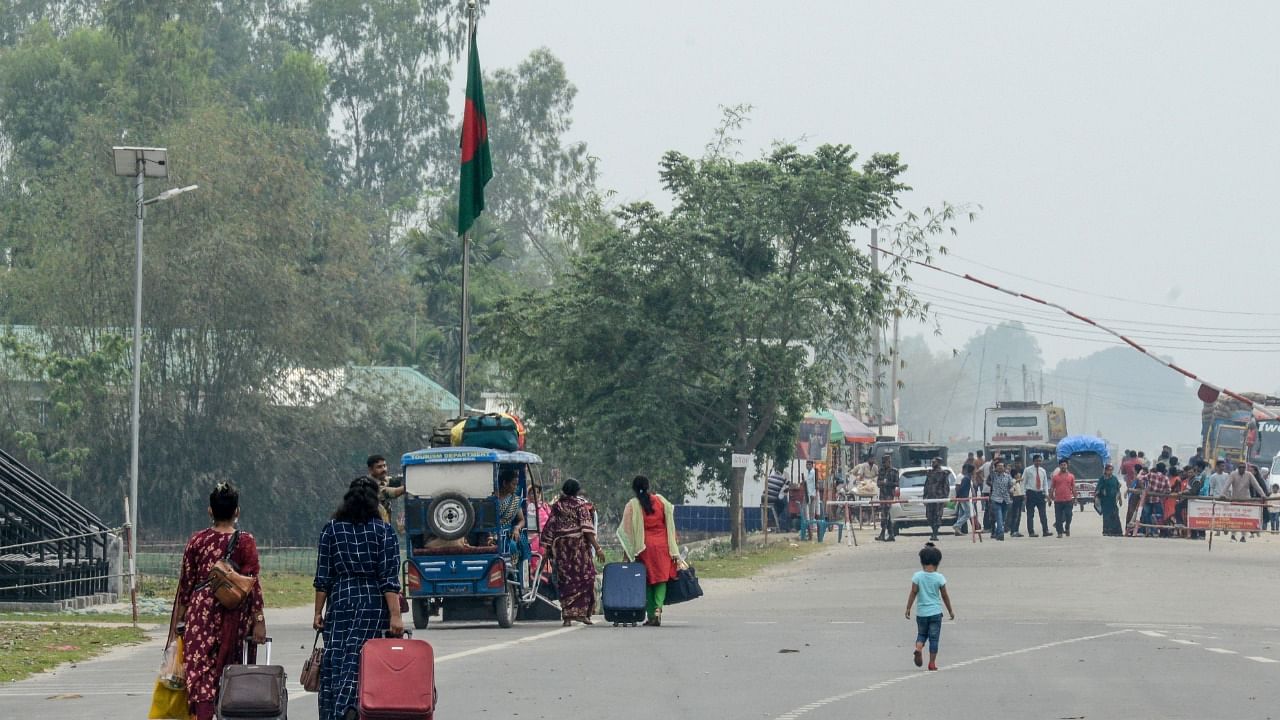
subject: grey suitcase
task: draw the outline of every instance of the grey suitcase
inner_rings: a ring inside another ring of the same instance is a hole
[[[287,720],[288,691],[286,685],[286,676],[283,666],[270,665],[271,639],[267,638],[264,644],[265,656],[263,664],[245,665],[230,665],[225,668],[220,682],[216,713],[218,720]]]

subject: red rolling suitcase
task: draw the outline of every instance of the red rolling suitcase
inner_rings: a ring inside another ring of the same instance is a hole
[[[432,646],[425,641],[412,639],[407,632],[404,638],[377,638],[366,641],[361,651],[358,682],[358,711],[360,720],[432,720],[436,703],[436,694],[434,676],[434,654]]]

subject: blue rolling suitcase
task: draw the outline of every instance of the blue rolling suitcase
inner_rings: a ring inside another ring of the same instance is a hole
[[[601,603],[605,620],[615,625],[624,624],[635,625],[645,620],[647,574],[643,563],[634,562],[630,563],[610,563],[604,567],[601,592]]]

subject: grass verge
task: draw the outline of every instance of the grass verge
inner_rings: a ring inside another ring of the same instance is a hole
[[[136,628],[97,627],[90,625],[69,625],[63,624],[41,625],[7,624],[0,629],[0,682],[15,681],[64,663],[81,661],[99,654],[116,645],[140,643],[145,639],[143,632]]]
[[[262,576],[265,605],[269,610],[311,605],[314,599],[313,576],[309,574],[267,571]],[[132,621],[131,613],[127,611],[108,613],[64,612],[0,612],[0,621],[50,621],[83,624],[106,623],[128,623]],[[171,601],[176,593],[177,578],[143,576],[140,586],[139,601],[147,601],[140,610],[138,622],[150,624],[167,624],[169,619],[168,612],[159,613],[146,610],[155,606],[155,600]]]
[[[744,578],[753,576],[768,566],[794,561],[826,546],[820,544],[805,542],[797,543],[783,539],[775,539],[766,546],[753,545],[735,554],[727,545],[713,544],[706,557],[691,561],[695,567],[699,578]]]
[[[314,578],[312,574],[277,571],[267,571],[262,573],[261,578],[265,606],[269,609],[278,609],[309,605],[313,603],[315,590],[312,584]],[[141,597],[154,597],[168,600],[173,598],[176,592],[177,578],[156,578],[148,577],[141,584]]]

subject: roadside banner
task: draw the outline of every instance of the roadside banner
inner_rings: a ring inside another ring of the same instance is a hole
[[[800,422],[796,451],[796,459],[820,462],[825,461],[830,438],[831,426],[831,420],[823,418],[805,418]]]
[[[1262,505],[1221,502],[1211,500],[1190,500],[1188,504],[1187,527],[1193,530],[1216,530],[1258,532],[1262,530]]]

